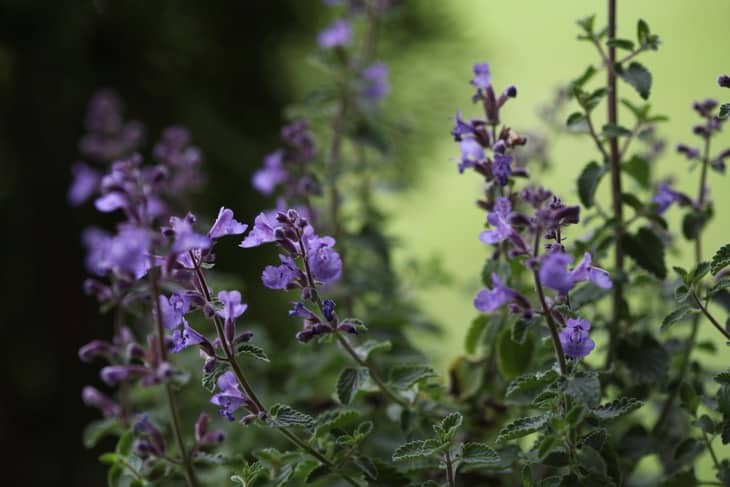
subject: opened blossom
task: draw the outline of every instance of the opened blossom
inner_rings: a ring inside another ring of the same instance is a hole
[[[277,150],[265,156],[264,160],[264,164],[262,168],[257,170],[253,175],[252,182],[253,187],[262,194],[267,196],[272,194],[277,186],[285,182],[289,176],[289,173],[283,164],[284,150]]]
[[[556,290],[561,294],[566,295],[578,282],[585,281],[589,281],[601,288],[608,289],[612,287],[612,283],[609,276],[608,272],[601,268],[592,265],[592,258],[589,253],[585,253],[583,259],[574,269],[569,271],[566,267],[573,262],[573,257],[560,251],[554,251],[544,256],[542,262],[539,272],[539,278],[541,283],[547,287]]]
[[[585,319],[580,318],[576,319],[571,319],[567,320],[566,326],[559,334],[561,344],[563,352],[566,356],[577,360],[587,356],[595,347],[595,343],[588,335],[591,325],[589,321]]]
[[[353,35],[351,25],[345,20],[337,20],[318,34],[317,40],[320,47],[329,49],[337,47],[343,47],[351,43]]]
[[[231,421],[235,419],[233,413],[240,408],[250,403],[249,400],[240,389],[236,377],[233,372],[229,370],[220,376],[217,381],[217,385],[220,392],[213,395],[210,402],[221,407],[220,412],[221,415]]]
[[[474,300],[474,305],[477,310],[485,312],[490,312],[510,303],[514,303],[521,311],[528,311],[530,307],[529,303],[526,298],[513,289],[505,285],[496,273],[491,274],[492,288],[486,288],[479,291]]]
[[[512,227],[509,222],[509,217],[512,210],[512,206],[510,200],[505,197],[498,197],[495,202],[493,210],[488,215],[487,220],[492,230],[486,230],[482,232],[479,237],[480,241],[486,244],[496,244],[507,240],[513,232]]]

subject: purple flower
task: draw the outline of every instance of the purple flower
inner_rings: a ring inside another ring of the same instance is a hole
[[[498,197],[495,203],[493,211],[489,212],[487,220],[493,229],[482,231],[478,239],[486,244],[494,244],[499,243],[509,238],[513,232],[513,230],[508,220],[511,213],[512,207],[509,199],[505,197]]]
[[[568,357],[575,359],[579,359],[589,354],[595,347],[595,342],[587,336],[592,324],[586,319],[568,319],[566,326],[559,334],[560,340],[564,354]]]
[[[314,156],[315,150],[313,136],[309,129],[309,125],[307,121],[303,119],[299,119],[283,127],[281,131],[281,137],[283,141],[294,148],[297,153],[295,159],[302,161],[310,161]]]
[[[149,267],[149,263],[151,238],[147,230],[130,225],[122,225],[118,234],[110,239],[104,249],[101,267],[112,271],[118,274],[132,275],[136,280],[145,275]]]
[[[189,310],[190,304],[186,297],[178,293],[175,293],[170,296],[169,300],[165,295],[160,295],[159,300],[159,306],[162,313],[163,326],[167,329],[173,329],[181,324],[185,315]],[[157,313],[157,309],[153,309],[153,314]]]
[[[95,206],[98,211],[106,213],[125,208],[128,206],[128,198],[124,194],[114,191],[104,194],[95,200]]]
[[[730,76],[726,74],[722,74],[724,75],[719,75],[717,79],[717,82],[720,87],[730,88]]]
[[[461,117],[461,113],[459,110],[456,114],[454,121],[454,125],[451,132],[456,142],[461,142],[464,135],[474,134],[474,129],[471,123],[465,122]]]
[[[169,226],[164,229],[165,233],[174,235],[174,242],[171,251],[172,255],[179,255],[194,250],[209,249],[212,244],[211,240],[206,236],[195,232],[193,228],[193,223],[195,222],[195,218],[192,214],[188,213],[185,218],[171,217],[169,221]]]
[[[483,148],[474,138],[463,138],[460,143],[461,158],[458,169],[461,174],[467,168],[473,168],[475,164],[484,161],[485,155]]]
[[[217,381],[218,388],[220,392],[212,396],[211,403],[221,407],[220,414],[230,421],[234,420],[233,413],[238,409],[248,403],[248,399],[239,388],[236,377],[233,372],[229,370],[220,376]]]
[[[71,206],[77,206],[83,203],[91,197],[99,188],[100,181],[102,176],[100,172],[89,166],[80,162],[75,162],[71,169],[73,180],[69,188],[67,199]]]
[[[228,235],[238,235],[244,233],[248,227],[247,225],[235,220],[233,211],[221,206],[218,216],[208,233],[208,238],[213,240]]]
[[[657,186],[657,191],[653,197],[652,202],[657,204],[657,214],[663,214],[674,202],[684,206],[690,202],[689,198],[685,195],[673,189],[667,183],[662,183]]]
[[[539,271],[539,277],[542,284],[563,294],[567,294],[574,286],[576,282],[574,277],[567,269],[567,265],[574,261],[572,256],[559,251],[550,253],[544,256],[542,260],[542,264]]]
[[[216,314],[226,320],[233,320],[241,316],[247,310],[247,304],[241,302],[242,297],[240,292],[236,290],[231,291],[220,291],[218,294],[218,300],[223,304],[223,308],[217,311]]]
[[[486,89],[491,86],[491,74],[490,67],[489,63],[486,62],[482,63],[478,63],[474,64],[473,68],[474,76],[472,80],[471,79],[471,84],[479,89]]]
[[[319,47],[326,48],[334,48],[348,45],[352,39],[352,30],[350,24],[346,21],[341,19],[336,21],[319,33],[317,39]]]
[[[490,312],[495,310],[504,305],[514,301],[518,294],[515,290],[504,285],[497,274],[493,272],[492,277],[492,289],[486,288],[479,291],[474,300],[474,305],[477,310],[485,312]]]
[[[388,66],[384,63],[380,62],[376,62],[363,70],[362,76],[365,82],[365,87],[362,92],[363,97],[372,101],[377,101],[386,96],[389,92],[390,88],[388,80]]]
[[[592,257],[590,253],[586,252],[580,263],[572,270],[571,275],[576,282],[589,281],[600,288],[609,289],[613,286],[608,271],[598,267],[592,266]]]
[[[492,172],[498,185],[503,186],[507,185],[509,178],[512,173],[511,168],[511,164],[513,161],[513,156],[495,153],[494,158],[494,162],[492,168]]]
[[[675,147],[677,152],[685,155],[689,160],[698,159],[700,156],[700,150],[696,148],[690,147],[685,144],[679,144]]]
[[[102,340],[92,340],[92,341],[81,347],[78,352],[79,358],[82,362],[90,362],[97,357],[104,357],[109,358],[117,352],[117,347],[110,343]]]
[[[206,343],[207,339],[193,328],[189,326],[189,323],[183,317],[181,320],[183,326],[182,329],[178,329],[173,332],[172,337],[173,344],[171,350],[174,353],[178,353],[191,346]],[[211,346],[209,350],[213,350]]]
[[[197,445],[204,446],[221,444],[224,439],[224,433],[221,431],[207,431],[210,424],[210,416],[204,412],[202,412],[195,424],[195,438]]]
[[[108,418],[116,416],[120,414],[121,410],[120,406],[113,401],[108,397],[92,386],[85,386],[82,391],[82,400],[84,404],[90,407],[94,407],[99,409],[104,417]]]
[[[274,229],[280,225],[276,221],[274,216],[275,212],[269,214],[262,212],[256,217],[253,228],[239,246],[243,248],[252,248],[267,243],[273,242],[277,239],[274,236]]]
[[[312,236],[307,241],[307,261],[314,278],[317,280],[325,283],[334,281],[340,278],[342,270],[342,261],[340,255],[332,248],[335,242],[331,237],[322,237]]]
[[[255,172],[252,178],[252,185],[256,190],[265,195],[271,195],[278,185],[286,181],[289,175],[283,164],[284,150],[278,150],[265,156],[263,167]]]
[[[100,374],[102,381],[111,386],[115,385],[122,381],[134,376],[149,375],[149,370],[142,366],[136,365],[110,365],[101,369]]]
[[[282,264],[278,266],[267,266],[262,273],[262,281],[265,286],[270,289],[288,289],[289,285],[293,283],[299,276],[300,272],[292,258],[284,255],[279,256]]]

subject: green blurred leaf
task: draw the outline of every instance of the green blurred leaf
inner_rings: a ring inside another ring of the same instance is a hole
[[[381,341],[369,340],[361,345],[355,348],[356,353],[363,361],[367,361],[371,355],[381,352],[389,352],[392,348],[392,344],[389,340]]]
[[[476,353],[478,345],[481,341],[481,338],[488,323],[490,318],[488,315],[482,314],[473,319],[467,331],[465,338],[465,350],[468,354],[472,354]]]
[[[643,158],[635,154],[633,157],[622,165],[623,171],[630,175],[643,189],[648,189],[650,184],[650,172],[649,163]]]
[[[602,177],[605,173],[605,167],[593,161],[584,167],[578,179],[578,191],[581,202],[586,208],[591,208],[593,205],[596,190]]]
[[[591,414],[601,420],[612,420],[630,413],[643,406],[645,402],[629,397],[622,397],[605,404],[601,405],[595,409],[591,410]]]
[[[260,347],[249,343],[242,343],[236,346],[236,355],[243,354],[265,362],[269,362],[270,361],[264,350]]]
[[[463,419],[461,413],[453,412],[446,417],[438,424],[433,425],[433,428],[436,434],[440,437],[441,441],[451,441],[455,435],[458,428],[462,425]]]
[[[627,68],[620,65],[616,65],[616,71],[618,76],[636,89],[636,90],[643,99],[648,99],[652,84],[652,75],[644,66],[637,62],[632,62]]]
[[[483,443],[466,442],[463,446],[461,451],[460,460],[463,464],[470,465],[494,465],[500,463],[500,456],[494,449]]]
[[[650,229],[646,227],[642,227],[635,235],[628,233],[624,233],[621,238],[621,247],[639,266],[653,274],[660,279],[665,279],[667,272],[664,253],[664,245],[661,239]]]
[[[597,373],[589,371],[582,371],[575,374],[575,376],[564,378],[563,389],[566,393],[575,399],[583,403],[589,408],[593,408],[599,405],[601,395],[600,390],[600,382]]]
[[[605,124],[602,128],[602,135],[608,139],[621,137],[628,136],[632,136],[632,131],[622,126],[615,124]]]
[[[496,440],[498,443],[523,437],[538,431],[547,423],[549,417],[545,415],[539,416],[520,418],[505,426],[499,433]]]
[[[689,315],[693,313],[693,309],[689,304],[684,304],[674,310],[667,315],[663,320],[660,329],[663,332],[667,330],[674,324],[685,319]]]
[[[574,112],[568,117],[566,121],[566,126],[569,131],[577,133],[587,133],[589,129],[586,116],[582,113],[578,112]]]
[[[534,339],[528,334],[523,344],[517,343],[511,339],[511,330],[505,327],[500,334],[498,338],[497,348],[498,368],[503,377],[510,379],[514,378],[526,372],[530,365],[534,349]]]
[[[120,434],[123,429],[121,422],[116,418],[111,418],[107,419],[94,421],[88,424],[85,428],[82,436],[84,446],[89,449],[95,447],[101,438],[107,436]]]
[[[711,262],[711,274],[716,275],[722,270],[730,264],[730,243],[720,248],[714,255]]]
[[[342,404],[350,404],[359,390],[368,380],[370,376],[369,370],[364,367],[359,367],[357,368],[346,368],[342,370],[338,378],[336,388],[338,398]]]

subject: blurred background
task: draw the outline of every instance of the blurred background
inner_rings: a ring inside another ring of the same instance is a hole
[[[232,207],[243,221],[250,222],[260,209],[273,206],[250,189],[250,178],[265,153],[276,147],[286,105],[301,99],[323,79],[307,59],[317,33],[332,15],[318,0],[249,2],[233,1],[158,0],[154,2],[87,0],[0,0],[0,212],[3,224],[1,303],[4,383],[0,397],[0,437],[10,452],[4,456],[3,479],[23,479],[22,485],[103,485],[105,468],[81,444],[81,429],[96,413],[80,404],[80,387],[96,380],[98,368],[78,363],[77,349],[92,338],[107,335],[108,319],[98,315],[95,302],[80,291],[84,276],[80,231],[100,217],[91,207],[73,209],[66,206],[66,193],[88,98],[98,87],[113,87],[126,100],[128,118],[145,121],[152,141],[167,124],[180,123],[192,130],[194,143],[204,151],[208,185],[193,201],[199,213],[213,214],[221,204]],[[548,136],[550,168],[541,181],[569,199],[575,198],[575,176],[591,158],[589,141],[551,132],[538,115],[551,101],[557,88],[596,60],[591,46],[576,42],[575,20],[595,12],[603,20],[604,2],[579,0],[552,2],[514,0],[509,2],[414,0],[402,2],[385,26],[378,57],[390,65],[392,94],[384,106],[388,118],[408,127],[396,141],[391,160],[399,169],[398,191],[383,189],[381,202],[392,214],[388,231],[398,239],[397,264],[405,268],[413,258],[439,261],[449,276],[442,286],[413,294],[442,329],[442,337],[413,335],[415,342],[443,368],[462,348],[464,332],[474,314],[470,300],[480,286],[478,268],[488,252],[476,238],[484,219],[473,203],[480,190],[479,178],[459,176],[451,159],[459,154],[448,132],[456,109],[474,116],[469,81],[473,62],[489,60],[497,88],[516,83],[520,96],[506,107],[503,118],[510,126]],[[730,71],[726,45],[730,3],[723,0],[701,2],[619,1],[619,37],[634,37],[636,19],[644,18],[662,39],[661,50],[641,57],[654,76],[651,101],[656,111],[671,118],[659,129],[670,145],[691,140],[692,100],[726,95],[714,84],[717,74]],[[261,262],[246,260],[230,249],[220,251],[228,272],[248,282],[257,281],[264,253],[251,254]],[[659,172],[680,174],[680,188],[695,188],[696,175],[686,173],[686,161],[669,151]],[[251,319],[267,322],[266,303],[272,296],[253,284],[247,294]],[[722,219],[716,219],[707,231],[706,254],[729,240]],[[730,197],[716,178],[713,194],[718,208],[727,207]],[[678,215],[669,214],[671,224],[678,225]],[[674,259],[683,260],[681,244]]]

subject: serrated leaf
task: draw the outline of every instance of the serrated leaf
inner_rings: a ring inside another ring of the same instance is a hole
[[[438,424],[433,425],[433,429],[442,441],[450,441],[454,436],[459,427],[462,425],[463,419],[461,413],[453,412],[446,417]]]
[[[547,423],[548,416],[543,415],[533,417],[519,418],[503,428],[499,433],[496,440],[499,443],[510,440],[523,437],[538,431]]]
[[[730,117],[730,103],[726,103],[721,105],[719,113],[719,118],[724,119],[726,119]]]
[[[352,461],[360,470],[362,472],[371,480],[375,480],[378,479],[378,470],[377,466],[373,460],[367,457],[357,456]]]
[[[513,324],[511,328],[511,339],[515,342],[520,344],[524,344],[528,333],[529,329],[536,325],[540,322],[542,318],[536,315],[529,319],[522,317],[518,318]]]
[[[716,275],[722,270],[730,264],[730,243],[720,248],[714,255],[711,262],[711,274]]]
[[[714,376],[714,381],[720,384],[725,385],[730,385],[730,370],[729,370],[722,372]]]
[[[685,304],[670,312],[663,320],[660,329],[661,332],[663,332],[670,328],[673,324],[683,320],[689,315],[693,312],[693,308],[689,304]]]
[[[246,463],[241,470],[240,474],[231,476],[231,480],[241,484],[241,487],[253,487],[258,479],[263,476],[265,472],[264,467],[259,461],[257,461],[250,463]]]
[[[468,442],[463,445],[461,452],[460,459],[463,464],[470,465],[497,465],[500,461],[500,455],[493,449],[484,443]]]
[[[346,425],[355,421],[360,415],[358,411],[351,409],[341,409],[339,410],[333,410],[325,411],[316,418],[314,425],[314,431],[313,435],[319,437],[334,429],[339,429]]]
[[[712,296],[726,289],[730,288],[730,278],[724,278],[714,284],[707,292],[707,296]]]
[[[353,399],[362,386],[366,383],[370,376],[369,370],[364,367],[360,367],[356,368],[346,368],[342,370],[338,378],[336,388],[338,398],[342,404],[350,404]]]
[[[270,414],[269,425],[276,427],[285,427],[296,426],[310,429],[313,424],[313,418],[309,415],[284,404],[276,404],[270,408]]]
[[[605,172],[603,167],[594,161],[593,161],[584,167],[578,179],[578,191],[581,202],[586,208],[592,207],[594,202],[595,193],[601,178]]]
[[[265,362],[269,362],[270,360],[265,352],[261,347],[248,343],[242,343],[236,346],[236,355],[243,354],[257,359]]]
[[[591,410],[591,414],[597,418],[603,420],[612,420],[630,413],[644,405],[644,402],[630,397],[620,397],[620,398],[600,406]]]
[[[506,390],[505,396],[512,401],[529,403],[540,393],[556,381],[559,375],[555,370],[550,370],[533,374],[525,374],[513,380],[508,386]]]
[[[396,449],[392,456],[392,461],[414,460],[412,459],[425,458],[431,456],[448,447],[448,443],[444,444],[434,439],[429,439],[427,440],[419,440],[411,441],[402,445]]]
[[[621,238],[621,246],[626,253],[641,267],[662,280],[666,278],[667,271],[665,261],[664,245],[662,241],[653,231],[646,227],[642,227],[635,236],[629,233],[624,233]]]
[[[632,62],[628,67],[616,66],[616,71],[619,77],[629,84],[634,87],[641,97],[646,100],[649,97],[652,84],[652,75],[644,66],[637,62]]]
[[[228,364],[222,361],[218,361],[210,372],[204,372],[202,378],[202,385],[208,392],[212,393],[216,388],[216,384],[218,377],[228,370]]]
[[[600,383],[598,376],[595,372],[577,372],[573,378],[566,378],[563,384],[563,390],[572,397],[581,402],[590,408],[598,406],[600,399]]]
[[[370,340],[355,348],[356,353],[363,361],[367,361],[372,354],[380,352],[389,352],[392,348],[392,343],[388,340],[380,342],[378,341]]]
[[[393,367],[390,373],[390,383],[395,387],[399,389],[407,389],[415,384],[430,378],[439,376],[430,366],[415,364],[405,364]]]

